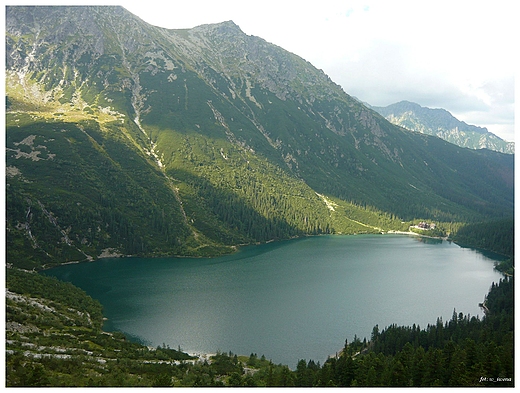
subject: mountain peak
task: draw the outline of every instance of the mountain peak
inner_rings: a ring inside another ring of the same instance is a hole
[[[232,20],[227,20],[229,21],[225,21],[218,23],[217,23],[214,25],[224,27],[236,29],[240,30],[240,27]]]
[[[404,100],[401,101],[397,103],[392,105],[406,106],[415,107],[422,107],[418,104],[410,101]]]
[[[425,134],[437,136],[459,146],[475,149],[479,149],[486,148],[497,151],[510,154],[514,153],[514,143],[504,141],[487,130],[487,128],[468,124],[455,118],[450,112],[442,108],[432,108],[424,107],[416,103],[408,101],[401,101],[385,107],[371,107],[391,122],[407,129]]]
[[[303,59],[259,37],[244,34],[232,20],[190,29],[168,29],[152,26],[121,8],[69,7],[7,7],[6,40],[6,165],[8,177],[9,261],[21,259],[32,269],[36,251],[47,262],[95,258],[113,249],[124,255],[214,255],[231,250],[231,246],[311,234],[375,232],[384,228],[379,211],[396,217],[391,229],[400,229],[403,221],[417,217],[448,222],[509,216],[513,209],[513,157],[481,154],[453,146],[436,138],[404,132],[354,100],[321,71]],[[364,216],[367,224],[355,224]]]
[[[243,32],[237,24],[231,20],[222,22],[209,24],[200,25],[192,29],[192,31],[197,32],[209,32],[214,31],[218,32],[222,34],[244,34]]]

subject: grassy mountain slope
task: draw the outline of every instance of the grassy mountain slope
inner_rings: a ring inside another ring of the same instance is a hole
[[[7,7],[6,21],[7,165],[7,198],[8,262],[26,267],[119,254],[210,256],[231,251],[235,245],[311,234],[378,232],[391,229],[406,229],[413,219],[426,219],[449,223],[511,217],[513,209],[513,157],[491,152],[476,152],[459,148],[437,138],[403,131],[346,94],[322,72],[298,57],[257,37],[245,35],[232,21],[185,30],[167,30],[148,25],[120,7]]]

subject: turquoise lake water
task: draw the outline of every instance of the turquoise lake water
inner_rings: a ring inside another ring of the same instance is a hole
[[[439,316],[448,321],[454,312],[483,316],[478,304],[483,301],[492,283],[502,276],[494,270],[494,260],[476,251],[460,247],[453,243],[400,235],[364,235],[359,236],[320,236],[247,247],[232,255],[211,259],[169,258],[109,258],[90,263],[66,265],[44,272],[79,286],[103,304],[106,318],[105,330],[119,330],[147,345],[156,346],[165,344],[192,353],[214,353],[218,351],[247,355],[253,353],[294,368],[300,359],[324,362],[328,356],[341,350],[346,339],[351,342],[355,336],[368,339],[376,323],[380,330],[390,324],[427,326],[435,323]]]

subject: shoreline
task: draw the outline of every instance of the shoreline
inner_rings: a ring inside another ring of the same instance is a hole
[[[311,235],[295,236],[285,239],[273,239],[263,242],[246,243],[228,246],[234,250],[229,253],[220,254],[212,256],[175,255],[125,255],[112,248],[102,250],[102,253],[96,258],[89,256],[83,260],[68,261],[48,266],[48,264],[44,265],[39,269],[35,269],[35,271],[42,271],[47,270],[64,265],[95,262],[103,259],[122,258],[175,258],[198,259],[207,259],[216,258],[237,253],[243,247],[281,242],[290,240],[301,239],[308,237],[325,236],[348,236],[373,235],[377,235],[377,233],[360,234],[356,233],[351,234],[337,233],[325,234]],[[440,237],[430,236],[410,231],[387,230],[379,232],[380,235],[400,235],[413,236],[450,241],[448,237]]]
[[[421,234],[411,231],[406,232],[402,231],[394,231],[390,230],[382,234],[393,234],[406,235],[410,235],[428,238],[435,239],[437,239],[445,241],[449,241],[451,242],[453,240],[449,240],[449,236],[442,237],[436,236],[430,236],[423,234]]]
[[[65,265],[95,262],[101,260],[116,258],[162,258],[201,259],[209,259],[222,257],[232,255],[240,251],[243,247],[274,243],[320,236],[351,236],[374,235],[399,235],[419,237],[440,240],[455,244],[460,247],[473,249],[479,251],[491,253],[506,259],[512,257],[493,250],[478,247],[458,242],[450,238],[450,236],[430,236],[411,231],[388,230],[375,233],[353,233],[349,234],[341,233],[295,236],[285,239],[273,239],[263,242],[257,242],[245,243],[229,246],[233,251],[228,253],[223,253],[210,256],[178,255],[134,255],[130,254],[126,255],[110,249],[113,253],[108,254],[106,249],[96,258],[89,256],[82,260],[77,260],[46,264],[29,270],[35,272],[44,271]]]
[[[184,352],[189,355],[195,357],[195,359],[189,361],[210,361],[210,357],[216,355],[213,353],[205,353],[194,351]],[[422,235],[411,231],[407,232],[403,231],[389,231],[382,233],[380,235],[388,234],[389,235],[403,235],[408,236],[421,237]],[[411,238],[405,242],[409,242],[416,243],[421,241],[416,238]],[[372,234],[372,239],[368,238],[369,241],[377,241],[378,236],[376,234]],[[324,235],[332,239],[332,236],[338,236],[338,235]],[[353,236],[351,235],[340,235],[345,237],[345,240],[347,240],[347,236]],[[303,239],[310,236],[306,236],[304,237],[300,237],[297,239]],[[397,240],[399,238],[396,236],[393,237]],[[387,240],[391,242],[391,239]],[[106,320],[106,318],[103,319]]]

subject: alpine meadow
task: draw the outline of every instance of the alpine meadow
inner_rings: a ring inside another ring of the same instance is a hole
[[[6,385],[11,386],[440,386],[493,385],[479,377],[502,377],[505,385],[513,387],[514,154],[459,147],[437,137],[401,128],[346,93],[322,71],[303,59],[256,36],[247,35],[232,21],[173,31],[149,25],[120,6],[6,6],[6,262],[7,308]],[[294,371],[253,354],[245,358],[225,352],[217,354],[210,362],[192,362],[188,354],[165,347],[153,349],[128,340],[121,334],[103,332],[102,305],[72,285],[35,273],[64,263],[93,261],[110,256],[167,257],[214,257],[235,252],[238,247],[313,235],[375,234],[412,231],[499,253],[507,258],[498,268],[506,274],[500,283],[493,284],[487,298],[487,313],[482,319],[455,314],[452,320],[423,328],[394,326],[374,331],[370,341],[347,343],[341,355],[324,363],[304,362]],[[68,356],[27,354],[30,346],[62,347]],[[435,229],[421,227],[420,223],[435,223]]]

